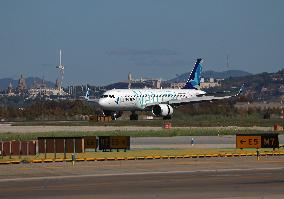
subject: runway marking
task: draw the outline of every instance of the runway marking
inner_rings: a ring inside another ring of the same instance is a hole
[[[0,183],[6,182],[17,181],[30,181],[45,180],[62,179],[77,178],[98,177],[122,176],[126,176],[145,175],[166,174],[190,174],[199,173],[224,172],[245,171],[263,171],[280,170],[284,170],[284,167],[275,167],[273,168],[254,168],[234,169],[206,169],[202,170],[184,171],[163,171],[143,172],[124,173],[104,174],[91,174],[85,175],[87,174],[81,175],[74,175],[56,176],[52,176],[32,177],[14,178],[4,179],[0,179]]]

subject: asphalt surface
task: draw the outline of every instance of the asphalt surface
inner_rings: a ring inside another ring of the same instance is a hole
[[[0,176],[0,198],[111,198],[166,198],[248,198],[284,198],[284,157],[277,156],[275,157],[263,157],[258,162],[255,157],[233,158],[189,159],[165,160],[129,161],[99,162],[76,163],[74,167],[70,163],[32,164],[10,165],[0,167],[1,171]]]
[[[131,138],[131,148],[134,149],[185,149],[200,148],[204,149],[209,148],[235,148],[236,146],[236,136],[232,135],[233,136],[187,136],[165,137],[137,137]],[[279,142],[280,144],[284,144],[284,135],[279,135],[278,138],[279,138]],[[194,143],[192,146],[191,141],[192,137],[194,141]]]

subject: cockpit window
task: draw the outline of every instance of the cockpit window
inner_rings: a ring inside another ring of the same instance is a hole
[[[106,98],[110,97],[111,98],[115,98],[115,96],[113,95],[102,95],[101,98]]]

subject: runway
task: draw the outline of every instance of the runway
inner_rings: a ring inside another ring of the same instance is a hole
[[[194,159],[170,160],[128,161],[114,162],[103,162],[79,163],[74,166],[66,163],[59,164],[19,165],[1,166],[0,183],[0,198],[112,198],[170,198],[269,198],[284,198],[284,157],[267,157],[257,161],[253,158],[230,158],[226,159],[222,158],[193,160]]]

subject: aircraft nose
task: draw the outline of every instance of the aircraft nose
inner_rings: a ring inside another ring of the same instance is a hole
[[[105,100],[101,98],[100,100],[99,98],[99,102],[98,102],[101,107],[104,107],[105,105]]]

